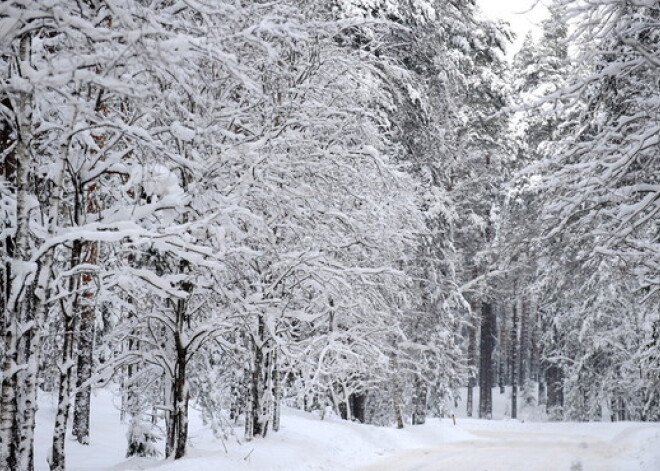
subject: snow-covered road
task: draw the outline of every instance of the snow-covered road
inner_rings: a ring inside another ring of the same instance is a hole
[[[660,471],[660,461],[657,453],[648,453],[651,449],[660,447],[657,425],[629,424],[577,424],[494,422],[462,420],[458,427],[471,434],[473,438],[439,445],[435,447],[410,450],[359,469],[363,471],[440,471],[450,470],[473,471]]]

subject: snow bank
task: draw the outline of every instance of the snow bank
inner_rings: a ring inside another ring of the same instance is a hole
[[[187,458],[174,462],[163,460],[124,458],[128,425],[120,423],[118,405],[119,401],[109,390],[96,391],[92,399],[91,437],[89,446],[83,446],[72,440],[67,441],[67,471],[97,471],[101,470],[128,471],[151,469],[162,471],[192,471],[297,470],[344,470],[359,467],[406,450],[423,449],[453,442],[474,439],[471,434],[448,420],[431,419],[425,425],[406,428],[402,430],[352,423],[332,417],[321,420],[318,416],[291,409],[284,409],[280,431],[252,441],[239,443],[235,437],[224,442],[214,437],[209,427],[205,426],[195,411],[191,411],[190,447]],[[55,412],[55,399],[46,395],[41,401],[38,417],[36,441],[36,471],[48,471],[46,460]],[[237,427],[235,435],[241,437],[241,427]]]
[[[159,471],[285,471],[307,470],[312,471],[376,470],[383,471],[457,469],[464,471],[537,471],[541,470],[660,471],[660,424],[622,422],[614,423],[571,423],[522,421],[507,419],[490,421],[458,417],[456,426],[450,420],[430,419],[427,424],[401,430],[350,423],[331,416],[323,421],[316,415],[289,409],[284,410],[280,432],[249,442],[240,442],[242,427],[236,425],[235,436],[223,442],[214,437],[209,427],[202,423],[197,412],[191,411],[190,445],[188,456],[175,462],[161,459],[125,459],[127,426],[119,421],[118,399],[108,390],[95,391],[92,401],[91,434],[90,446],[83,446],[72,440],[67,441],[67,471],[132,471],[152,469]],[[35,463],[37,471],[47,471],[46,458],[50,443],[55,413],[55,397],[44,394],[40,401],[36,437]],[[504,396],[494,396],[496,415],[503,415]]]
[[[257,439],[251,443],[229,446],[229,452],[218,451],[218,444],[206,443],[197,445],[187,458],[179,461],[165,464],[158,470],[167,471],[214,471],[221,469],[228,471],[271,470],[293,471],[300,470],[344,470],[362,466],[404,450],[432,447],[470,437],[468,433],[436,419],[427,425],[400,430],[355,424],[336,419],[322,420],[312,415],[289,410],[283,416],[281,431],[264,439]],[[122,468],[127,471],[140,468]]]

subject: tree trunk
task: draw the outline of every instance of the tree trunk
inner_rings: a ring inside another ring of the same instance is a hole
[[[51,453],[49,460],[51,471],[65,471],[65,446],[67,427],[71,405],[71,395],[73,391],[73,378],[74,368],[77,360],[76,355],[75,342],[77,323],[77,318],[85,307],[84,294],[78,293],[84,276],[71,276],[69,282],[68,290],[73,299],[69,302],[63,301],[61,302],[64,325],[62,357],[62,362],[60,366],[58,404],[54,429]],[[74,226],[81,226],[83,214],[83,190],[81,186],[75,186],[74,205],[72,212]],[[83,241],[75,239],[71,251],[71,269],[75,268],[82,262],[83,248]],[[61,155],[64,160],[68,146],[62,146]],[[50,217],[54,219],[51,223],[54,228],[57,212],[53,212]]]
[[[16,429],[16,376],[14,372],[17,361],[17,347],[16,343],[17,331],[17,321],[15,314],[7,310],[5,317],[4,345],[2,385],[0,400],[0,469],[5,470],[10,470],[17,469],[16,451],[15,447],[14,432]]]
[[[246,441],[251,441],[254,436],[254,428],[253,424],[254,412],[256,405],[254,401],[254,394],[252,390],[254,386],[252,379],[252,371],[254,367],[252,364],[250,367],[245,369],[245,379],[244,379],[246,386],[245,388],[246,398],[244,437]]]
[[[547,399],[547,411],[549,412],[554,408],[563,406],[563,373],[560,366],[556,364],[549,364],[546,369]]]
[[[85,445],[89,444],[91,396],[91,380],[93,365],[93,355],[95,331],[96,307],[95,299],[97,294],[94,288],[93,275],[89,273],[83,273],[81,279],[83,292],[79,319],[78,356],[76,386],[76,394],[73,421],[73,434],[78,442]],[[99,243],[95,242],[86,243],[87,253],[83,262],[94,265],[98,262]],[[88,189],[86,214],[93,214],[98,213],[98,206],[94,193],[95,185],[90,185]]]
[[[491,302],[483,302],[481,310],[481,325],[479,381],[480,390],[479,413],[479,417],[488,419],[492,418],[492,401],[493,367],[492,356],[494,348],[495,338],[495,319],[493,315],[493,308]]]
[[[265,390],[266,379],[265,370],[267,367],[264,353],[265,339],[265,322],[263,315],[259,315],[257,321],[257,330],[256,335],[251,341],[250,346],[253,354],[251,367],[249,371],[247,394],[248,395],[246,415],[245,428],[245,436],[246,440],[250,440],[255,436],[260,435],[264,436],[267,432],[268,422],[263,420],[268,416],[265,413],[265,405],[263,402]]]
[[[357,421],[360,423],[365,423],[366,417],[366,396],[361,393],[352,393],[349,397],[351,413],[351,420]]]
[[[65,445],[68,419],[70,410],[70,396],[72,391],[74,360],[74,346],[75,318],[70,310],[66,310],[69,312],[64,312],[64,325],[63,344],[59,378],[59,383],[58,404],[55,422],[51,452],[49,459],[50,471],[65,471],[66,467],[65,458]]]
[[[27,264],[30,259],[29,247],[28,204],[30,184],[29,180],[30,154],[28,146],[31,138],[32,114],[32,97],[27,93],[19,93],[16,103],[12,103],[19,121],[19,133],[14,154],[15,162],[14,176],[15,180],[16,208],[15,235],[13,240],[7,239],[7,253],[9,262],[6,269],[7,282],[3,315],[3,356],[0,392],[0,470],[16,470],[18,444],[17,427],[21,427],[21,416],[18,412],[17,407],[19,401],[17,375],[20,323],[24,306],[25,287],[29,284],[30,272],[35,269]],[[31,35],[27,33],[20,39],[18,55],[15,59],[21,75],[26,76],[27,72],[23,67],[31,65]],[[11,287],[23,288],[17,292],[13,292]]]
[[[393,395],[394,411],[398,429],[404,429],[404,421],[402,399],[402,394],[400,385],[397,380],[397,384],[395,384],[395,390]]]
[[[230,386],[230,420],[237,421],[244,410],[243,406],[245,402],[244,383],[244,376],[242,377],[235,377],[234,380]]]
[[[473,406],[474,387],[476,383],[477,345],[477,333],[476,320],[480,318],[480,305],[477,303],[471,303],[472,317],[470,324],[468,327],[468,368],[467,403],[467,416],[472,418],[473,414],[474,404]]]
[[[88,445],[89,441],[91,386],[89,383],[92,375],[93,357],[93,350],[95,326],[95,309],[94,305],[85,305],[80,313],[80,322],[79,327],[80,333],[78,341],[78,353],[76,387],[75,405],[73,419],[73,427],[72,432],[78,442],[84,445]]]
[[[508,318],[505,304],[502,304],[500,310],[501,314],[500,325],[498,331],[499,345],[498,368],[498,382],[500,394],[504,394],[507,381],[507,371],[508,349],[508,335],[509,333],[507,329],[508,323]]]
[[[272,363],[273,372],[272,376],[273,380],[273,409],[272,428],[275,432],[279,431],[281,415],[281,398],[282,394],[280,372],[278,363],[277,352],[273,351],[272,357],[273,357]]]
[[[512,314],[511,347],[511,418],[517,418],[517,393],[518,395],[517,386],[517,377],[518,355],[518,314],[519,310],[517,302],[514,302]]]
[[[396,353],[394,353],[392,359],[392,397],[393,407],[398,429],[404,429],[403,404],[403,396],[401,380],[401,375],[399,370],[398,357]]]
[[[524,388],[528,377],[528,364],[529,342],[529,304],[526,296],[523,297],[520,303],[520,310],[518,314],[520,325],[520,348],[518,358],[519,362],[518,377],[518,384]]]
[[[36,387],[38,368],[38,354],[40,338],[40,332],[36,325],[19,336],[18,346],[18,364],[26,367],[16,374],[16,413],[14,438],[15,442],[14,448],[16,452],[16,469],[33,470],[33,449],[36,405]],[[36,283],[27,287],[25,301],[22,307],[22,318],[21,325],[26,325],[27,322],[36,321],[34,310],[39,309],[39,305],[35,306],[36,299],[34,295]],[[39,269],[36,275],[39,277]]]
[[[538,389],[538,404],[540,405],[544,405],[547,403],[547,399],[546,395],[547,393],[545,380],[539,376]]]
[[[187,447],[188,427],[188,412],[189,392],[187,387],[186,370],[185,351],[182,357],[177,360],[177,376],[174,383],[174,403],[176,434],[176,444],[174,454],[174,459],[180,459],[185,455]]]
[[[412,425],[420,425],[425,423],[426,419],[427,400],[428,388],[426,383],[421,377],[416,377],[415,380],[413,396],[413,404]]]
[[[18,469],[31,471],[34,467],[34,432],[36,424],[37,398],[37,381],[41,356],[42,330],[48,308],[46,303],[51,291],[50,285],[54,253],[52,249],[44,255],[39,263],[33,285],[28,291],[29,295],[24,306],[25,316],[22,322],[25,326],[32,323],[32,327],[24,334],[21,343],[21,350],[24,355],[25,370],[21,375],[20,383],[21,398],[17,403],[18,408],[17,414],[21,423],[19,428],[17,449],[18,453]],[[41,202],[48,205],[46,225],[50,238],[56,234],[62,196],[62,182],[64,175],[64,164],[68,145],[63,145],[60,150],[60,159],[52,167],[52,179],[39,196]]]
[[[534,320],[533,326],[531,330],[531,348],[530,371],[530,377],[535,381],[541,382],[541,334],[542,336],[540,311],[538,306],[538,302],[532,300],[531,305],[531,316]]]
[[[123,382],[121,390],[122,392],[120,418],[121,423],[126,423],[127,415],[133,417],[141,412],[138,390],[139,385],[135,383],[135,378],[138,374],[140,366],[136,363],[130,363],[125,366],[124,371]],[[141,333],[139,328],[133,328],[126,344],[121,346],[131,352],[140,350],[140,341]],[[126,317],[129,323],[136,315],[135,299],[129,295],[126,299],[126,303],[129,307]],[[162,404],[169,404],[168,398],[163,397]],[[165,396],[168,390],[164,388],[161,395]],[[165,379],[167,375],[163,374],[163,384],[166,383]]]
[[[167,433],[166,456],[176,459],[182,458],[186,452],[188,432],[188,410],[189,394],[187,380],[187,346],[184,342],[182,334],[186,326],[186,318],[187,302],[180,298],[176,303],[175,313],[176,317],[176,330],[174,334],[174,340],[176,352],[176,356],[172,381],[172,390],[170,404],[170,410]]]
[[[252,436],[263,435],[265,427],[263,421],[263,406],[262,399],[264,395],[264,391],[262,378],[262,374],[264,367],[264,354],[263,350],[264,344],[265,326],[263,317],[261,314],[258,319],[257,334],[257,339],[253,342],[254,362],[251,376],[252,410],[251,408],[252,418]]]

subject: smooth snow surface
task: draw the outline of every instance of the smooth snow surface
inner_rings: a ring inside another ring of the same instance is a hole
[[[322,420],[316,415],[285,409],[280,432],[246,443],[241,441],[242,427],[237,426],[235,433],[223,442],[213,437],[209,427],[204,425],[195,411],[191,411],[191,444],[187,458],[174,462],[162,460],[125,458],[127,425],[119,422],[118,399],[106,390],[95,392],[92,402],[91,446],[83,446],[71,439],[67,441],[67,471],[128,471],[150,469],[158,471],[294,471],[298,470],[335,471],[353,470],[360,471],[499,471],[545,471],[660,471],[660,424],[624,423],[538,423],[503,420],[489,421],[459,417],[455,427],[450,419],[430,419],[427,424],[401,430],[350,423],[333,417]],[[55,411],[53,398],[43,394],[38,415],[36,460],[36,471],[47,471],[46,456],[49,448]]]
[[[656,425],[647,425],[627,423],[607,424],[545,423],[522,423],[515,421],[486,421],[471,419],[463,419],[458,427],[472,434],[474,439],[445,444],[435,447],[404,452],[362,469],[366,471],[433,471],[450,470],[473,471],[588,471],[660,470],[660,454],[653,451],[660,443],[660,427]]]

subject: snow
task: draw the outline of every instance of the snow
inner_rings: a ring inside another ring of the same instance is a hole
[[[118,407],[119,399],[106,389],[93,393],[90,446],[83,446],[71,439],[67,441],[67,471],[111,470],[130,471],[153,469],[160,471],[180,471],[315,470],[319,471],[344,470],[382,471],[455,469],[463,471],[532,470],[595,471],[656,471],[660,469],[660,424],[623,422],[613,423],[569,423],[525,422],[507,419],[490,421],[458,417],[456,425],[449,419],[429,419],[426,425],[398,429],[391,427],[378,427],[347,422],[330,415],[323,420],[317,415],[286,408],[283,413],[281,430],[250,442],[240,441],[242,427],[237,424],[234,435],[224,442],[213,437],[210,427],[204,425],[195,411],[191,410],[191,446],[187,457],[176,462],[159,459],[124,459],[128,424],[120,424]],[[47,471],[46,457],[55,413],[55,397],[42,393],[38,415],[35,462],[37,471]],[[495,410],[505,411],[504,398],[494,390]]]
[[[516,35],[514,42],[508,49],[507,56],[511,58],[521,47],[527,34],[530,33],[537,39],[541,34],[541,29],[540,25],[543,19],[547,18],[547,6],[542,2],[535,0],[508,0],[504,1],[490,0],[478,0],[477,4],[487,18],[494,20],[503,20],[509,23],[512,30]]]
[[[171,124],[170,129],[173,135],[178,139],[185,142],[188,142],[193,140],[196,134],[195,130],[189,128],[184,126],[180,122],[176,121]]]
[[[645,470],[652,471],[660,469],[660,455],[653,448],[660,437],[660,426],[635,424],[623,422],[611,424],[597,423],[523,423],[516,421],[488,421],[472,419],[463,419],[460,426],[462,430],[470,432],[475,437],[469,440],[445,444],[431,448],[405,452],[362,469],[383,471],[412,469],[420,471],[448,469],[501,471],[588,470],[608,471]]]

